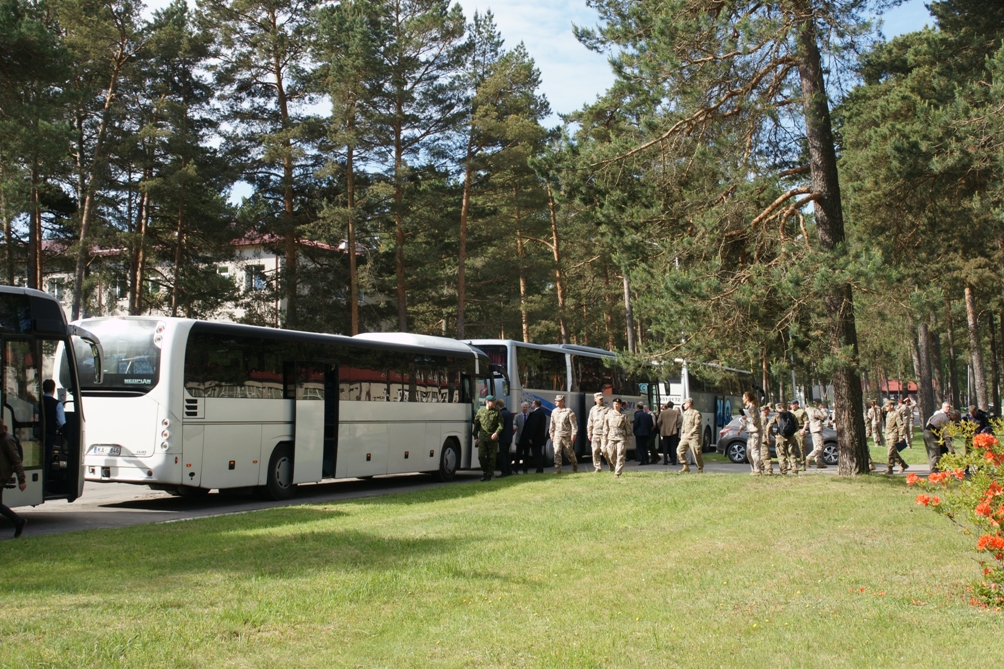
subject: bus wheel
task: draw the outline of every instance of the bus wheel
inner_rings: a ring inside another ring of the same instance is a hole
[[[183,486],[179,486],[176,490],[177,496],[185,498],[198,498],[206,496],[210,492],[209,489],[199,487]]]
[[[712,442],[712,434],[710,428],[706,428],[704,433],[703,440],[703,444],[702,448],[704,452],[711,450]]]
[[[460,461],[460,453],[455,441],[451,439],[445,442],[442,449],[440,467],[438,471],[435,475],[437,479],[442,482],[452,481],[455,477]]]
[[[266,496],[274,500],[283,500],[291,498],[295,491],[296,486],[293,482],[293,457],[291,445],[283,442],[274,449],[270,458],[267,473],[267,478],[264,492]]]

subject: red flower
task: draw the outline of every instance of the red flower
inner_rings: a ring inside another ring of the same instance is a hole
[[[994,435],[988,434],[978,434],[973,437],[972,445],[976,448],[986,448],[988,449],[1000,443],[999,442]]]
[[[954,476],[960,481],[964,479],[965,473],[962,469],[955,469],[953,472]]]
[[[917,496],[916,501],[917,504],[920,505],[928,506],[931,500],[930,496],[925,494],[921,494]]]
[[[980,552],[986,550],[992,537],[989,535],[982,535],[979,539],[977,543],[977,548]]]
[[[931,498],[931,502],[930,502],[932,506],[938,506],[941,502],[940,498],[938,496],[934,496]]]
[[[992,511],[990,505],[986,502],[982,502],[975,507],[975,513],[982,516],[989,517]]]
[[[916,474],[912,473],[906,477],[906,482],[908,486],[912,486],[916,484],[920,478]]]

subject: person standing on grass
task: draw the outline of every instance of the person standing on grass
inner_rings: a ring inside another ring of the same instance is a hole
[[[923,437],[931,471],[935,472],[941,457],[946,453],[955,451],[952,447],[951,438],[943,433],[945,427],[952,422],[951,413],[951,406],[950,402],[944,402],[939,410],[933,414],[924,426]]]
[[[776,413],[768,424],[766,431],[770,432],[772,428],[776,428],[775,435],[775,449],[779,464],[780,474],[786,474],[797,475],[799,470],[798,459],[794,452],[795,446],[794,436],[797,431],[797,422],[794,416],[788,410],[784,403],[778,402],[775,406]]]
[[[754,393],[746,391],[743,396],[743,406],[742,427],[747,433],[747,459],[751,466],[751,475],[760,475],[762,472],[761,451],[763,424],[760,410]]]
[[[16,473],[19,488],[23,492],[26,488],[26,475],[15,439],[8,431],[6,425],[0,420],[0,482],[5,486],[10,479],[12,475]],[[27,523],[26,519],[21,517],[3,503],[2,498],[3,487],[0,485],[0,514],[12,522],[15,529],[14,538],[20,537]]]
[[[547,436],[547,418],[542,406],[541,400],[535,399],[532,404],[531,412],[527,418],[522,433],[522,439],[525,439],[525,447],[532,455],[536,473],[544,473],[542,455]],[[524,460],[524,468],[527,466]]]
[[[674,403],[670,400],[665,405],[659,415],[657,425],[661,439],[662,465],[677,465],[677,449],[679,441],[679,432],[681,421],[681,412],[674,407]]]
[[[515,458],[515,471],[518,471],[521,462],[523,474],[528,473],[530,454],[529,446],[527,442],[523,437],[523,433],[530,411],[530,407],[528,402],[521,402],[520,413],[515,415],[514,422],[515,441],[517,445],[517,452]]]
[[[604,394],[600,391],[593,394],[595,404],[590,410],[587,421],[587,439],[590,443],[594,472],[599,473],[602,469],[602,461],[605,450],[605,438],[606,434],[605,419],[606,414],[610,411],[610,407],[606,406]],[[608,465],[612,472],[614,468],[614,463],[608,460]]]
[[[827,468],[827,465],[823,462],[822,457],[824,446],[822,432],[829,417],[828,412],[822,400],[816,400],[815,407],[808,412],[809,429],[813,445],[813,449],[806,461],[814,461],[818,469]]]
[[[886,474],[893,474],[895,464],[901,464],[901,472],[905,472],[908,466],[899,453],[897,444],[905,435],[905,426],[901,413],[895,409],[895,405],[892,399],[886,399],[886,409],[885,436],[887,451],[887,469]]]
[[[578,464],[573,445],[577,436],[578,425],[576,416],[573,411],[565,406],[565,395],[556,395],[555,400],[556,407],[552,412],[549,433],[554,451],[555,474],[560,474],[563,460],[562,452],[568,457],[573,469],[573,473],[578,473]]]
[[[874,441],[876,449],[883,447],[882,428],[883,421],[882,412],[876,400],[872,398],[867,414],[867,418],[869,423],[871,435]]]
[[[680,442],[677,453],[678,459],[683,465],[679,473],[685,473],[690,471],[685,455],[690,452],[698,468],[698,473],[703,473],[704,466],[700,433],[702,418],[700,412],[693,408],[693,399],[688,397],[683,402],[683,411]]]
[[[638,407],[634,415],[633,430],[636,440],[636,453],[640,465],[646,465],[650,464],[648,442],[652,433],[653,423],[651,415],[646,412],[644,403],[639,402],[637,406]]]
[[[614,464],[615,477],[620,477],[625,463],[627,446],[631,437],[633,425],[629,416],[624,411],[625,403],[618,397],[613,403],[613,408],[604,416],[607,450],[606,455],[608,462]]]
[[[474,420],[474,436],[477,442],[479,461],[484,474],[481,481],[485,482],[491,481],[494,475],[499,438],[503,427],[500,413],[495,407],[495,398],[492,394],[485,397],[485,406],[478,411]]]
[[[805,409],[801,408],[798,400],[793,400],[790,404],[790,411],[797,421],[798,428],[795,434],[796,455],[799,460],[800,470],[806,472],[806,462],[807,454],[805,438],[806,431],[808,430],[808,415]]]
[[[498,458],[499,468],[501,472],[500,478],[509,476],[513,473],[512,462],[512,457],[510,450],[512,446],[514,429],[513,424],[513,414],[508,410],[505,399],[500,399],[496,401],[496,405],[503,423],[503,428],[500,434],[498,444]]]

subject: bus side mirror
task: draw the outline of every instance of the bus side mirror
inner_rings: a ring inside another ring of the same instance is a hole
[[[89,344],[94,358],[94,383],[101,386],[103,382],[103,349],[99,339],[92,333],[76,325],[70,324],[67,329],[69,335],[78,337]]]

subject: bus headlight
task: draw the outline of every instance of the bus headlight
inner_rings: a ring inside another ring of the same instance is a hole
[[[167,430],[163,430],[161,434],[162,438],[166,440],[170,438],[170,432]]]
[[[161,448],[166,450],[167,449],[169,448],[169,443],[166,441],[165,441],[161,443]]]
[[[170,425],[170,421],[168,418],[164,418],[162,422],[162,426],[167,429]]]

